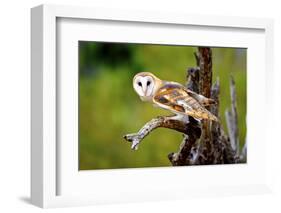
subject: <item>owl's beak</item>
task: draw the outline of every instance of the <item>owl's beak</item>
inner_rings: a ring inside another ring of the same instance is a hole
[[[143,89],[144,96],[147,96],[147,93],[146,95],[147,91],[147,89],[146,85]]]

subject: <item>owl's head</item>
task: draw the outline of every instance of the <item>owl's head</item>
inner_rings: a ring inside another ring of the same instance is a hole
[[[148,99],[152,97],[156,91],[159,84],[160,84],[161,80],[156,77],[156,76],[149,72],[142,72],[135,75],[133,81],[133,85],[134,89],[139,96],[140,96],[142,100]]]

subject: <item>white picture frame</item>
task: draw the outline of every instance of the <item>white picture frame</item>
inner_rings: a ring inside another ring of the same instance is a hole
[[[91,173],[84,172],[79,174],[75,164],[78,153],[74,146],[75,140],[69,143],[69,148],[63,145],[58,146],[57,142],[58,138],[58,101],[67,101],[66,99],[59,100],[58,89],[66,76],[57,77],[57,68],[59,70],[58,49],[66,47],[60,44],[57,38],[68,39],[59,35],[62,30],[72,30],[76,27],[81,27],[81,22],[73,26],[70,22],[76,20],[92,22],[96,20],[100,21],[100,25],[107,21],[117,29],[124,23],[133,23],[129,27],[140,24],[145,28],[149,24],[156,26],[165,27],[168,33],[177,27],[195,26],[203,30],[216,30],[228,33],[243,31],[255,32],[259,35],[248,38],[245,35],[245,45],[249,44],[254,47],[255,42],[262,42],[261,49],[252,49],[253,54],[259,50],[256,56],[258,62],[254,63],[254,56],[249,58],[249,70],[259,70],[255,80],[251,72],[248,77],[249,85],[248,91],[250,95],[255,93],[254,82],[259,82],[262,86],[258,91],[267,100],[254,110],[247,125],[255,125],[256,121],[254,117],[259,114],[258,109],[265,108],[267,104],[274,105],[274,94],[268,95],[274,88],[272,78],[274,78],[273,67],[273,21],[269,19],[264,19],[233,17],[223,17],[181,14],[164,14],[141,11],[108,10],[97,8],[90,8],[66,6],[42,5],[31,9],[31,38],[32,44],[31,48],[32,60],[32,116],[31,121],[32,125],[31,162],[31,203],[44,208],[49,207],[84,205],[100,203],[109,203],[150,200],[160,200],[204,196],[263,193],[271,191],[271,184],[270,141],[278,131],[264,127],[266,131],[260,132],[261,125],[256,124],[255,128],[259,137],[250,132],[258,140],[265,139],[266,143],[261,145],[250,145],[249,152],[253,152],[253,160],[244,167],[240,165],[224,166],[218,168],[206,167],[190,168],[188,174],[181,168],[173,168],[173,170],[165,168],[135,169],[126,169],[110,171],[102,171]],[[222,41],[219,45],[216,35],[210,32],[210,38],[204,41],[203,37],[199,37],[198,41],[193,40],[194,44],[204,44],[212,46],[222,46],[226,45],[237,46],[243,45],[243,38],[238,41]],[[68,36],[70,40],[82,37],[86,39],[96,36],[94,32],[86,34],[83,29],[91,27],[82,23],[83,27]],[[178,177],[189,177],[193,181],[193,187],[187,184],[178,185],[176,180],[167,186],[167,180],[174,180]],[[238,175],[232,181],[216,182],[214,173],[232,176],[236,171]],[[115,34],[105,40],[121,40],[138,42],[141,38],[128,35],[122,38]],[[90,182],[94,177],[98,184],[88,187],[82,184]],[[204,180],[204,176],[209,176],[210,180],[200,186],[195,183]],[[136,177],[140,186],[136,186],[127,181]],[[273,117],[265,116],[259,118],[265,120],[269,123]],[[70,77],[68,81],[69,85],[76,84],[75,80]],[[265,150],[261,162],[258,157],[264,147]],[[176,45],[184,42],[181,37],[177,37]],[[254,104],[258,99],[253,96],[250,101]],[[240,178],[239,175],[246,175],[252,173],[249,177]],[[107,182],[108,189],[103,186],[102,181]],[[156,36],[153,41],[161,43]],[[67,27],[62,21],[68,20]],[[107,36],[104,32],[98,36]],[[73,104],[74,98],[68,102]],[[95,190],[93,194],[86,192]],[[153,185],[146,186],[150,181]],[[74,118],[71,123],[76,123]],[[67,52],[74,50],[70,48]],[[67,92],[67,89],[61,89]],[[61,156],[70,156],[69,158]],[[150,189],[149,193],[145,193]]]

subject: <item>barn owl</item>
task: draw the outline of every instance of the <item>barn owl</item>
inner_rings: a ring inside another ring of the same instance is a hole
[[[188,116],[191,116],[196,119],[200,121],[204,119],[218,121],[218,118],[206,109],[205,106],[216,103],[213,99],[209,99],[190,90],[189,90],[182,85],[176,82],[166,81],[160,79],[151,73],[147,72],[142,72],[135,75],[133,79],[133,87],[136,92],[139,96],[141,100],[153,103],[157,107],[159,107],[170,111],[177,115],[177,119],[188,120]]]

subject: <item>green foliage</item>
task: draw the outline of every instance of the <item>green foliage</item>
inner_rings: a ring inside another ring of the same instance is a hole
[[[111,43],[79,42],[79,49],[79,157],[79,166],[80,170],[97,169],[143,167],[170,166],[167,156],[170,152],[177,151],[183,135],[175,131],[161,128],[154,131],[143,140],[139,150],[133,152],[130,148],[130,144],[123,139],[123,135],[137,131],[148,121],[154,117],[161,115],[169,114],[169,112],[154,107],[149,103],[142,102],[134,91],[132,85],[132,79],[135,73],[142,71],[152,72],[160,78],[185,84],[186,69],[195,65],[194,52],[198,49],[194,47],[180,46],[146,45]],[[220,106],[220,116],[225,128],[224,110],[230,106],[229,76],[233,75],[236,82],[240,137],[240,141],[244,141],[246,133],[245,117],[246,113],[246,49],[220,48],[213,48],[213,81],[219,76],[221,85]]]

